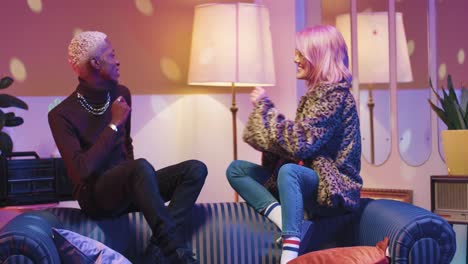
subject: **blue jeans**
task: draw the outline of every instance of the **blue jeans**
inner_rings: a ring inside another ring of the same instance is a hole
[[[308,211],[312,209],[316,203],[319,178],[316,172],[310,168],[291,163],[282,166],[279,171],[277,184],[279,192],[282,210],[282,235],[294,236],[301,237],[301,228],[304,217],[304,210]],[[261,212],[270,204],[277,201],[263,185],[272,174],[262,166],[247,161],[237,160],[231,163],[226,172],[229,182],[244,200],[256,210]]]

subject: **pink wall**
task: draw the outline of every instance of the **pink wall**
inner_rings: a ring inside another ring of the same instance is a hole
[[[193,14],[193,6],[211,1],[185,1],[163,0],[158,1],[142,0],[130,1],[126,0],[104,1],[87,0],[73,1],[51,0],[7,0],[2,5],[2,13],[0,20],[2,39],[0,58],[0,75],[14,75],[17,82],[10,93],[25,96],[46,96],[67,95],[74,89],[76,80],[67,62],[67,47],[76,30],[95,30],[105,32],[109,37],[116,51],[117,57],[121,63],[121,81],[131,88],[134,94],[168,93],[173,94],[207,92],[206,88],[186,86],[190,48]],[[11,71],[12,63],[17,71],[26,73],[16,75]],[[208,89],[209,93],[216,93],[216,90]],[[224,0],[220,2],[234,2],[228,0]],[[37,4],[28,6],[28,2]],[[247,0],[240,2],[253,2]]]

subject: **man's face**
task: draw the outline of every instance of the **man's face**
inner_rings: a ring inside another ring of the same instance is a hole
[[[99,62],[99,75],[105,80],[112,80],[117,82],[120,75],[119,69],[120,63],[115,56],[115,52],[110,42],[106,39],[105,44],[101,47],[100,51],[100,55],[96,58]]]

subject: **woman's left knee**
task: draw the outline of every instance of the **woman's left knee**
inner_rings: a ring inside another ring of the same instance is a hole
[[[294,167],[298,165],[295,164],[289,163],[281,166],[278,173],[278,184],[286,183],[291,180],[296,179],[298,178],[298,174],[294,171]]]

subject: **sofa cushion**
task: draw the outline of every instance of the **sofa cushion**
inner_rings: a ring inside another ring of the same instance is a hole
[[[99,242],[85,236],[83,236],[74,232],[63,229],[57,229],[53,228],[52,230],[54,235],[53,239],[63,263],[72,263],[89,264],[99,263],[132,264],[125,257],[110,248]]]
[[[151,234],[151,230],[142,213],[138,212],[134,212],[126,214],[113,218],[93,219],[85,215],[80,209],[72,208],[52,208],[47,210],[54,214],[62,226],[60,228],[72,231],[100,242],[120,253],[134,263],[138,263],[138,258],[143,255],[149,241]]]
[[[351,264],[384,264],[389,263],[387,257],[385,256],[385,252],[388,245],[388,237],[377,243],[376,247],[367,246],[342,247],[316,251],[308,253],[288,262],[290,264],[305,264],[309,263],[320,264],[340,264],[344,263]]]
[[[18,263],[25,264],[34,264],[34,261],[33,261],[29,258],[27,256],[21,255],[14,255],[7,257],[7,259],[1,263],[4,264],[20,264]]]

